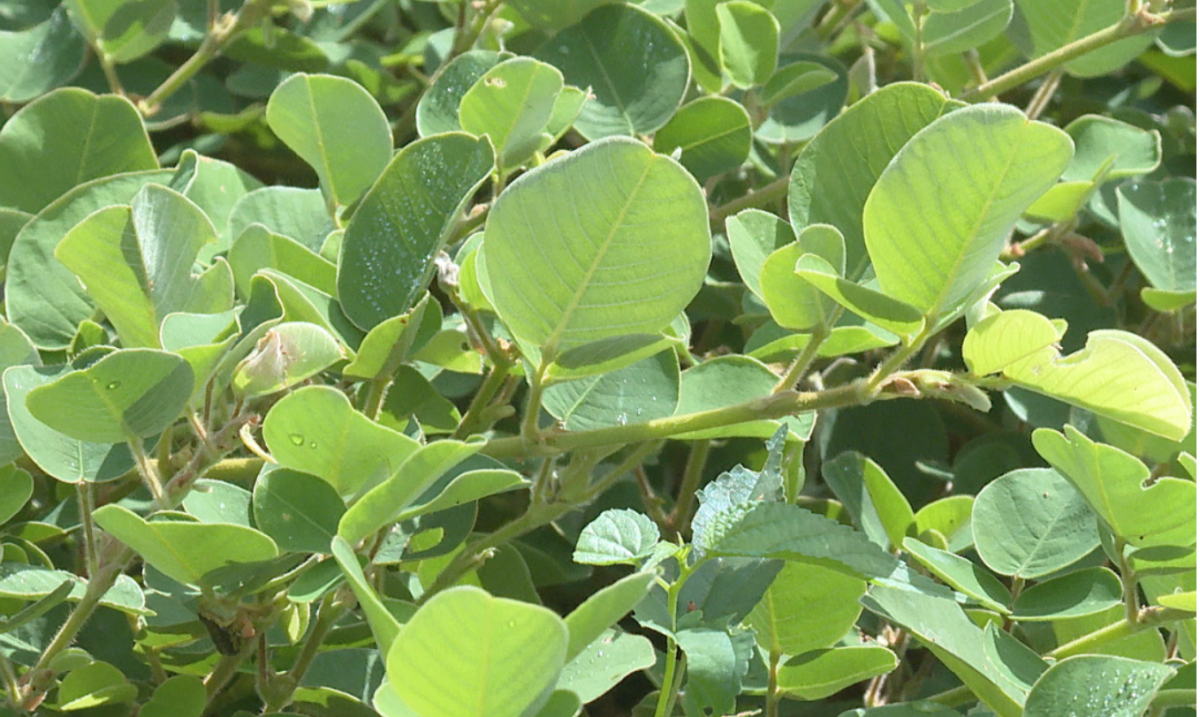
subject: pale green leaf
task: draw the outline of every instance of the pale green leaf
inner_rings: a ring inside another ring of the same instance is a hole
[[[723,97],[701,97],[684,105],[674,114],[669,122],[655,133],[653,146],[656,152],[669,155],[679,150],[679,161],[702,183],[712,177],[738,168],[749,156],[752,138],[750,117],[741,105]]]
[[[248,398],[275,393],[298,383],[318,373],[343,358],[343,353],[335,338],[319,325],[306,322],[286,322],[278,324],[267,330],[254,349],[236,368],[232,380],[235,391]]]
[[[1029,57],[1038,58],[1062,47],[1120,22],[1126,14],[1125,3],[1103,0],[1059,0],[1054,3],[1047,3],[1042,0],[1015,0],[1031,42]],[[1131,61],[1153,43],[1157,32],[1153,31],[1119,40],[1067,62],[1064,67],[1070,74],[1081,77],[1093,77],[1109,73]]]
[[[719,27],[718,58],[724,72],[734,86],[744,89],[766,83],[775,71],[778,58],[779,36],[779,23],[770,12],[751,0],[730,0],[715,6]]]
[[[866,583],[860,578],[847,575],[824,566],[790,561],[781,570],[744,622],[754,629],[757,643],[766,651],[780,654],[797,655],[832,646],[848,632],[857,620],[862,609],[858,599],[866,593]]]
[[[629,613],[645,596],[655,579],[655,574],[651,572],[639,572],[625,577],[595,592],[566,616],[565,621],[570,633],[570,638],[565,660],[572,661],[595,641],[600,638],[619,620]]]
[[[118,63],[130,62],[150,52],[167,39],[178,8],[174,0],[145,0],[131,4],[123,0],[69,0],[66,4],[70,17],[85,36],[105,55],[111,60]]]
[[[575,562],[594,565],[635,564],[641,559],[649,556],[660,538],[657,526],[647,516],[629,509],[611,509],[602,513],[584,528],[579,537],[573,556]]]
[[[1072,572],[1046,580],[1024,590],[1013,604],[1012,620],[1024,622],[1061,620],[1084,615],[1099,613],[1122,603],[1122,589],[1120,578],[1111,570],[1101,567],[1094,567]]]
[[[1008,607],[1011,596],[1002,583],[986,570],[966,559],[949,552],[932,547],[912,538],[904,538],[903,549],[933,574],[955,589],[971,597],[990,610],[1006,615],[1011,612]]]
[[[1176,672],[1172,667],[1161,664],[1104,655],[1078,655],[1058,662],[1045,672],[1034,685],[1026,702],[1025,717],[1060,717],[1065,714],[1072,714],[1078,717],[1141,717],[1149,707],[1157,691]]]
[[[827,260],[814,254],[804,254],[795,261],[792,268],[796,275],[845,308],[866,320],[897,335],[910,335],[919,330],[925,324],[920,311],[911,305],[897,300],[870,288],[844,279]]]
[[[564,87],[562,75],[555,67],[527,57],[518,57],[503,62],[484,73],[462,98],[459,110],[459,121],[463,130],[477,136],[487,135],[495,148],[498,167],[505,172],[518,167],[532,156],[539,148],[557,99]]]
[[[317,476],[285,468],[278,468],[260,475],[254,486],[253,505],[255,525],[275,541],[280,550],[307,553],[328,553],[340,519],[346,510],[341,498],[330,484]]]
[[[898,658],[890,649],[877,646],[862,646],[825,649],[796,656],[779,666],[777,679],[778,688],[788,696],[805,700],[819,700],[830,696],[849,686],[892,671],[898,665]]]

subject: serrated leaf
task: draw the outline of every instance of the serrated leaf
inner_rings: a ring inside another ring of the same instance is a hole
[[[387,669],[392,690],[421,717],[517,717],[536,710],[550,697],[562,668],[568,642],[568,630],[562,619],[547,608],[504,598],[495,598],[477,587],[459,586],[434,595],[404,626],[387,652]]]
[[[1056,127],[1028,120],[1023,113],[1009,106],[988,104],[969,107],[935,120],[915,135],[897,154],[872,189],[863,209],[864,238],[883,293],[913,305],[932,318],[952,311],[988,278],[1010,231],[1022,212],[1049,188],[1065,170],[1073,151],[1069,137]]]
[[[1162,545],[1190,545],[1195,541],[1196,519],[1196,485],[1191,480],[1163,477],[1146,488],[1145,483],[1150,477],[1149,469],[1138,459],[1114,447],[1094,442],[1068,424],[1064,434],[1047,429],[1039,429],[1033,433],[1033,445],[1043,457],[1074,485],[1095,513],[1114,534],[1139,547]]]
[[[641,559],[649,556],[658,542],[660,535],[657,527],[647,516],[629,509],[611,509],[603,512],[582,530],[572,557],[576,563],[599,565],[635,564]]]
[[[347,317],[363,331],[409,310],[426,289],[435,269],[433,260],[445,244],[466,203],[493,169],[493,152],[489,141],[461,133],[446,133],[410,143],[397,153],[356,209],[342,241],[338,272],[338,294]]]
[[[165,575],[181,583],[201,585],[205,575],[231,564],[260,562],[278,557],[278,548],[269,537],[258,531],[238,525],[197,523],[174,521],[147,521],[124,507],[112,504],[96,509],[94,517],[99,527],[136,551],[141,558]]]
[[[356,201],[373,183],[391,159],[392,139],[387,118],[370,94],[357,83],[342,77],[296,73],[280,84],[272,93],[266,109],[266,120],[276,135],[316,171],[322,187],[333,203],[344,206]]]
[[[633,334],[656,334],[667,326],[698,291],[711,255],[706,205],[695,180],[678,164],[635,141],[614,138],[592,144],[524,174],[506,189],[489,214],[482,252],[490,290],[484,286],[494,307],[516,337],[541,348],[544,359],[591,342]]]

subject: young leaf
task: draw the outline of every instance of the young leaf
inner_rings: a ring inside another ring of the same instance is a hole
[[[237,367],[232,380],[235,391],[247,399],[278,392],[298,383],[324,370],[343,357],[342,349],[330,333],[316,324],[297,321],[278,324],[267,330],[254,349]]]
[[[357,494],[364,486],[371,487],[393,474],[418,447],[417,441],[371,421],[353,407],[344,393],[330,387],[310,385],[285,396],[272,407],[263,423],[263,438],[275,458],[282,466],[319,476],[332,485],[340,495],[348,497]]]
[[[1162,545],[1190,545],[1194,540],[1196,525],[1196,484],[1189,480],[1164,477],[1145,487],[1151,473],[1142,461],[1114,447],[1094,442],[1068,424],[1064,434],[1047,429],[1038,429],[1033,435],[1034,446],[1043,457],[1072,483],[1099,517],[1114,534],[1139,547]]]
[[[447,133],[411,143],[396,154],[356,210],[345,232],[338,269],[338,294],[347,317],[365,331],[387,319],[407,312],[423,293],[435,269],[433,259],[443,247],[466,202],[493,170],[493,152],[488,139],[477,139],[462,133]]]
[[[404,626],[387,652],[387,669],[392,690],[415,712],[425,717],[515,717],[534,712],[549,699],[563,665],[569,637],[566,625],[554,612],[540,606],[492,596],[478,588],[462,585],[434,595]]]
[[[1146,712],[1159,689],[1175,673],[1174,669],[1166,665],[1105,655],[1078,655],[1058,662],[1045,672],[1034,685],[1026,702],[1025,717],[1058,717],[1063,714],[1074,714],[1080,717],[1107,717],[1113,715],[1140,715]]]
[[[515,337],[541,347],[543,359],[590,342],[631,334],[661,332],[699,290],[711,253],[705,201],[695,181],[680,165],[634,141],[614,138],[596,143],[532,170],[510,184],[490,212],[483,247],[483,261],[490,285],[489,299]]]
[[[866,320],[897,335],[906,336],[917,332],[925,324],[920,311],[912,305],[899,301],[865,286],[847,280],[823,257],[813,254],[803,254],[792,266],[794,274],[840,305]],[[810,226],[805,232],[815,228]]]
[[[1099,538],[1093,517],[1086,504],[1060,473],[1049,468],[1012,470],[987,485],[975,499],[971,522],[976,549],[984,563],[997,573],[1025,578],[1037,578],[1059,570],[1081,559],[1099,545]]]
[[[97,96],[81,88],[62,88],[42,97],[27,105],[9,119],[0,130],[0,165],[9,169],[0,178],[0,205],[35,214],[67,192],[90,180],[117,174],[159,168],[156,156],[138,112],[127,99],[114,95]]]
[[[78,440],[96,443],[115,443],[153,436],[163,431],[181,416],[192,393],[194,380],[189,364],[177,354],[149,349],[126,349],[112,352],[86,369],[69,373],[50,384],[33,389],[26,398],[26,405],[33,416],[52,428]]]
[[[537,50],[535,57],[560,69],[566,83],[581,88],[590,88],[594,97],[588,99],[575,123],[575,130],[592,140],[615,135],[635,136],[652,132],[664,126],[675,112],[686,93],[690,73],[686,49],[662,20],[634,4],[603,5],[589,13],[585,21],[558,32]]]
[[[846,244],[846,278],[855,282],[861,277],[869,262],[863,238],[863,207],[872,188],[899,149],[918,131],[942,115],[963,106],[926,85],[906,82],[889,85],[859,101],[834,119],[802,149],[792,170],[788,196],[789,218],[796,233],[813,224],[830,224],[842,231]],[[857,147],[854,160],[849,159],[845,153],[848,147]]]
[[[488,70],[463,96],[459,109],[459,121],[463,130],[477,136],[487,135],[495,148],[498,168],[504,172],[517,168],[538,150],[558,97],[563,89],[563,75],[553,66],[525,57],[507,60]]]
[[[343,206],[351,204],[367,190],[387,165],[392,153],[392,137],[387,118],[370,94],[357,83],[342,77],[297,73],[279,85],[271,95],[266,108],[266,121],[276,135],[316,171],[322,188],[333,203]]]
[[[875,646],[826,648],[825,649],[796,656],[779,666],[778,675],[778,688],[788,696],[804,700],[819,700],[834,694],[849,686],[892,671],[898,664],[898,657],[888,648]]]
[[[99,527],[133,549],[145,562],[172,579],[184,584],[201,585],[205,575],[228,565],[269,560],[278,556],[278,550],[271,538],[256,530],[232,524],[210,524],[165,520],[147,521],[128,509],[110,503],[96,510],[93,517]]]
[[[597,565],[634,564],[650,555],[660,538],[658,527],[646,516],[630,509],[611,509],[605,511],[585,527],[581,533],[572,558],[577,563]]]
[[[911,138],[880,176],[862,210],[865,241],[883,293],[911,304],[932,318],[954,309],[988,277],[1010,231],[1022,212],[1050,187],[1064,171],[1072,154],[1071,140],[1064,132],[1047,124],[1029,121],[1023,113],[1007,105],[974,105],[936,120]]]
[[[730,0],[716,5],[719,29],[718,57],[723,70],[734,86],[745,89],[766,83],[775,71],[778,58],[779,36],[779,22],[768,10],[749,0]]]
[[[1062,322],[1056,323],[1034,311],[1017,309],[999,312],[973,325],[964,340],[962,348],[964,360],[972,373],[980,377],[1000,372],[1013,364],[1035,355],[1049,347],[1057,345],[1065,332],[1065,326]]]
[[[192,275],[192,268],[203,245],[216,242],[216,231],[202,211],[183,196],[167,188],[152,184],[142,187],[129,207],[113,206],[97,211],[65,234],[53,255],[77,276],[117,330],[124,346],[160,348],[159,331],[166,314],[177,312],[218,314],[232,307],[233,276],[227,263],[220,259],[200,275]]]
[[[443,319],[441,306],[426,295],[409,312],[389,319],[373,327],[363,340],[354,359],[342,369],[343,375],[365,379],[378,379],[391,362],[403,362],[426,345],[439,332]]]
[[[825,225],[806,227],[794,243],[778,249],[769,255],[763,264],[759,278],[762,296],[776,322],[782,327],[795,330],[804,330],[832,324],[836,305],[819,290],[796,273],[797,264],[805,256],[810,256],[839,274],[844,267],[845,253],[843,238],[835,228]]]

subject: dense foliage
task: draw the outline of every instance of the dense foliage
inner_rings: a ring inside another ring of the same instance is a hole
[[[0,714],[167,717],[279,713],[394,717],[821,716],[1128,717],[1196,714],[1195,168],[1195,6],[1182,0],[243,0],[0,0],[0,246],[5,264],[0,349]]]

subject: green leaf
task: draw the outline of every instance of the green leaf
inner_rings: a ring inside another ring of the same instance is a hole
[[[85,57],[85,43],[68,18],[64,8],[59,7],[46,21],[19,32],[0,31],[0,99],[13,103],[28,102],[66,83],[77,74],[83,65]]]
[[[363,414],[355,410],[344,393],[331,387],[309,386],[285,396],[272,407],[263,424],[263,437],[273,456],[282,466],[321,476],[342,496],[353,496],[366,486],[374,486],[394,473],[419,447],[414,440],[371,421]]]
[[[277,557],[278,551],[274,542],[261,532],[238,525],[183,522],[172,520],[147,521],[126,508],[110,503],[96,510],[93,517],[99,527],[134,550],[146,563],[180,583],[198,585],[202,584],[204,576],[227,565],[265,561]]]
[[[401,628],[397,619],[385,606],[366,578],[352,547],[341,536],[334,536],[331,542],[331,552],[342,570],[358,601],[369,624],[377,646],[381,653],[386,653],[392,645]]]
[[[572,661],[594,642],[603,637],[615,623],[629,613],[645,596],[655,579],[654,572],[639,572],[625,577],[595,592],[564,618],[570,634],[565,660]]]
[[[679,399],[680,383],[678,360],[673,351],[666,351],[614,372],[595,377],[549,386],[543,395],[543,408],[562,421],[566,429],[575,431],[644,422],[671,416],[674,412]]]
[[[777,216],[758,209],[748,209],[726,219],[726,231],[733,259],[744,284],[758,299],[763,299],[760,276],[767,257],[795,241],[795,235],[787,223]]]
[[[594,9],[602,5],[611,4],[619,0],[510,0],[509,5],[515,10],[532,26],[544,32],[551,33],[579,23]]]
[[[755,131],[756,138],[765,143],[774,145],[805,142],[815,136],[825,124],[839,115],[846,102],[850,85],[847,71],[837,60],[827,55],[802,53],[781,54],[780,63],[814,63],[833,73],[834,78],[827,82],[821,82],[811,89],[781,99],[769,107],[765,118]]]
[[[416,116],[417,129],[421,137],[428,137],[435,134],[462,130],[459,120],[459,109],[463,97],[486,72],[506,59],[511,58],[511,53],[472,49],[456,57],[440,69],[429,89],[423,93],[417,105]]]
[[[95,47],[113,62],[122,63],[129,62],[149,53],[166,40],[178,9],[174,0],[144,0],[132,4],[123,0],[68,0],[66,5],[72,20]]]
[[[686,654],[688,679],[683,701],[686,710],[702,714],[728,714],[734,710],[737,696],[741,691],[743,678],[747,673],[750,661],[754,655],[753,635],[749,631],[741,630],[734,632],[703,627],[681,630],[676,635],[679,646]]]
[[[387,118],[370,94],[357,83],[341,77],[298,73],[290,77],[276,88],[267,104],[266,121],[279,138],[316,171],[322,188],[333,204],[346,206],[358,199],[374,182],[387,165],[392,153],[392,137]]]
[[[55,257],[82,280],[88,292],[111,321],[126,347],[160,347],[159,330],[165,315],[176,312],[219,313],[232,307],[233,278],[228,265],[221,259],[200,275],[192,275],[192,268],[203,245],[217,241],[215,229],[200,209],[181,195],[165,187],[149,183],[133,199],[130,207],[114,206],[93,213],[64,236],[55,251]]]
[[[125,440],[116,444],[79,441],[51,428],[34,417],[26,406],[26,397],[31,390],[48,385],[70,372],[67,366],[43,369],[27,366],[16,366],[4,371],[4,383],[7,400],[7,412],[13,431],[21,446],[38,467],[59,480],[70,483],[85,481],[108,481],[119,477],[135,465]]]
[[[338,527],[338,535],[352,543],[356,543],[391,522],[445,472],[480,450],[484,442],[480,439],[467,442],[444,440],[423,446],[414,452],[385,480],[371,488],[343,515]]]
[[[115,443],[152,436],[162,432],[181,416],[192,393],[194,379],[189,364],[177,354],[148,349],[128,349],[112,352],[86,369],[70,373],[47,385],[32,389],[26,399],[26,405],[33,416],[52,428],[78,440],[96,443]]]
[[[1033,435],[1034,446],[1042,456],[1071,482],[1099,517],[1114,534],[1139,547],[1162,545],[1190,545],[1195,541],[1196,519],[1196,484],[1190,480],[1164,477],[1145,487],[1151,473],[1142,461],[1114,447],[1094,442],[1068,424],[1063,434],[1047,429],[1038,429]]]
[[[861,277],[869,261],[863,238],[863,208],[874,185],[897,152],[921,129],[942,115],[962,106],[926,85],[903,82],[889,85],[859,101],[834,119],[801,150],[791,174],[788,196],[789,217],[795,232],[813,224],[830,224],[842,231],[846,244],[846,278],[856,282]],[[846,154],[851,147],[857,148],[852,157]]]
[[[98,96],[78,88],[63,88],[50,93],[25,106],[8,120],[0,131],[0,164],[9,169],[0,176],[0,205],[36,214],[60,196],[87,181],[115,174],[158,168],[155,154],[138,112],[128,100],[112,95]]]
[[[1010,106],[989,104],[971,106],[936,120],[916,134],[895,156],[872,189],[863,209],[864,238],[883,293],[911,304],[933,318],[952,311],[988,278],[1010,231],[1021,214],[1059,178],[1071,158],[1071,139],[1056,127],[1028,120],[1023,113]]]
[[[236,392],[248,399],[278,392],[317,374],[343,358],[343,351],[329,332],[315,324],[303,322],[289,322],[278,324],[268,329],[251,354],[238,365],[233,377],[233,386]]]
[[[628,675],[651,667],[655,662],[655,651],[651,642],[643,636],[628,634],[611,628],[584,648],[564,666],[557,684],[558,689],[571,691],[578,695],[581,702],[591,702],[609,691]]]
[[[1025,717],[1058,717],[1064,714],[1073,714],[1079,717],[1139,717],[1146,712],[1160,687],[1175,674],[1175,669],[1166,665],[1103,655],[1078,655],[1058,662],[1045,672],[1034,685],[1026,704]]]
[[[796,273],[797,264],[805,256],[810,256],[840,275],[844,267],[844,242],[840,232],[826,224],[804,228],[795,242],[771,253],[763,264],[759,278],[762,296],[774,320],[783,328],[801,330],[830,326],[835,318],[836,304],[824,295],[819,289]]]
[[[715,176],[737,169],[749,156],[752,139],[750,117],[741,105],[725,97],[700,97],[684,105],[671,117],[670,121],[655,133],[653,146],[656,152],[671,155],[678,149],[680,163],[702,183]]]
[[[70,671],[63,680],[58,689],[58,708],[63,711],[70,711],[128,702],[134,700],[138,693],[137,687],[129,682],[121,670],[106,662],[96,661]]]
[[[980,47],[1004,32],[1013,15],[1013,0],[979,0],[968,7],[952,11],[939,11],[931,13],[925,18],[922,33],[923,44],[928,58],[964,52]]]
[[[920,330],[925,325],[920,311],[915,307],[867,287],[841,278],[840,273],[823,257],[812,254],[805,254],[797,258],[792,267],[795,275],[850,311],[870,322],[900,336],[908,336]],[[815,225],[804,232],[820,227],[829,225]]]
[[[194,485],[194,489],[188,492],[182,502],[182,508],[201,522],[208,523],[228,523],[253,528],[252,507],[253,498],[251,492],[242,487],[227,482],[200,478]]]
[[[1063,322],[1056,323],[1036,312],[1021,309],[997,312],[972,326],[964,339],[962,350],[964,360],[973,375],[982,376],[1001,372],[1009,366],[1034,356],[1048,347],[1055,346],[1061,340],[1066,328]]]
[[[1000,717],[1021,717],[1023,704],[1031,686],[1047,667],[1038,655],[1009,634],[995,629],[991,622],[984,631],[976,626],[962,609],[952,600],[919,592],[897,590],[893,588],[874,587],[862,601],[868,610],[906,630],[932,652],[971,689],[973,693]]]
[[[951,552],[960,552],[973,545],[973,537],[971,533],[971,515],[975,496],[967,495],[954,495],[928,503],[917,511],[914,517],[917,535],[923,536],[932,531],[936,531],[948,542],[944,547]]]
[[[6,523],[22,509],[33,493],[33,482],[30,474],[25,470],[14,465],[7,465],[0,468],[0,525]]]
[[[330,484],[317,476],[285,468],[280,468],[261,474],[255,483],[253,509],[256,526],[274,540],[281,550],[308,553],[329,553],[332,537],[337,533],[338,523],[345,511],[341,498]]]
[[[1183,292],[1196,290],[1196,181],[1190,178],[1178,177],[1159,182],[1139,181],[1121,186],[1117,190],[1120,226],[1130,256],[1154,289]]]
[[[407,361],[411,354],[423,348],[439,331],[443,320],[440,304],[426,295],[409,312],[389,319],[373,327],[363,340],[353,361],[342,369],[342,375],[370,380],[380,378],[391,362]]]
[[[228,221],[230,237],[238,236],[253,224],[261,224],[273,233],[283,235],[295,240],[312,251],[320,251],[323,243],[334,227],[320,190],[278,186],[270,186],[251,191],[236,201],[230,212]]]
[[[756,642],[766,652],[779,654],[798,655],[833,646],[853,627],[863,609],[857,600],[866,593],[866,582],[820,565],[790,562],[783,567],[761,599],[743,622],[754,629]]]
[[[508,59],[489,70],[463,95],[459,109],[459,121],[463,130],[477,136],[487,135],[495,148],[498,166],[503,172],[517,168],[538,151],[558,97],[564,88],[562,74],[552,66],[527,57]]]
[[[779,378],[769,367],[747,356],[718,356],[692,367],[681,374],[680,397],[675,415],[683,415],[726,407],[770,395]],[[688,433],[674,438],[686,440],[697,440],[705,438],[739,436],[766,438],[775,433],[781,421],[759,420]],[[804,413],[782,420],[798,438],[808,437],[813,419],[812,413]]]
[[[1091,0],[1061,0],[1052,6],[1038,0],[1015,0],[1023,19],[1032,45],[1025,54],[1032,59],[1052,52],[1068,44],[1120,22],[1127,12],[1124,4]],[[1126,64],[1153,44],[1157,31],[1125,38],[1083,55],[1065,64],[1066,72],[1079,77],[1093,77],[1109,73]]]
[[[1196,290],[1182,291],[1175,291],[1155,289],[1151,287],[1142,287],[1140,294],[1143,302],[1152,309],[1162,312],[1172,312],[1177,311],[1190,305],[1196,303]]]
[[[745,89],[755,85],[764,85],[775,71],[778,58],[780,26],[777,20],[768,10],[749,0],[731,0],[716,5],[719,29],[718,58],[724,73],[734,86]]]
[[[765,105],[769,106],[794,96],[806,93],[824,86],[838,79],[838,74],[818,63],[801,61],[790,64],[777,70],[765,84],[760,92],[760,101]]]
[[[856,524],[875,542],[885,549],[898,550],[914,525],[913,511],[907,500],[880,466],[864,455],[855,451],[839,454],[833,461],[826,462],[822,468],[823,477],[855,518]]]
[[[433,260],[448,239],[464,206],[493,169],[493,153],[489,140],[452,132],[413,142],[398,152],[354,212],[342,243],[338,272],[338,293],[347,317],[365,331],[390,318],[407,312],[426,289],[435,268]]]
[[[330,57],[315,41],[271,23],[250,27],[235,35],[220,51],[223,56],[248,63],[295,72],[321,72],[330,65]],[[272,85],[278,76],[273,74]]]
[[[777,680],[778,688],[788,696],[805,700],[819,700],[834,694],[849,686],[892,671],[898,664],[898,657],[888,648],[874,646],[825,649],[796,656],[779,666]]]
[[[577,563],[597,565],[636,564],[651,554],[660,537],[657,526],[645,515],[631,509],[609,509],[602,513],[584,528],[579,537],[572,559]]]
[[[380,423],[398,431],[404,431],[409,425],[409,418],[415,418],[426,436],[441,433],[453,433],[463,418],[454,403],[441,395],[428,378],[412,366],[406,365],[400,367],[393,376],[393,381],[383,404]],[[451,371],[456,369],[451,363]],[[472,372],[478,372],[478,368],[474,368]]]
[[[689,80],[689,63],[686,49],[661,19],[633,5],[603,5],[590,12],[585,21],[558,32],[537,50],[534,57],[557,67],[562,73],[566,83],[581,88],[591,88],[592,95],[584,105],[574,126],[579,133],[592,140],[614,135],[635,136],[652,132],[664,126],[679,106],[686,92]]]
[[[397,516],[397,522],[407,521],[419,516],[444,511],[493,495],[529,487],[529,481],[515,471],[501,468],[498,462],[479,455],[470,457],[447,472],[412,504]]]
[[[188,149],[183,151],[170,186],[202,209],[217,229],[218,237],[216,244],[203,248],[199,256],[201,263],[209,264],[218,253],[228,251],[233,237],[229,229],[229,218],[238,201],[252,191],[262,188],[262,183],[243,170],[230,163],[197,154],[194,150]]]
[[[681,313],[665,330],[663,335],[643,334],[624,335],[587,343],[565,351],[554,359],[545,373],[545,381],[548,386],[567,381],[572,381],[618,371],[669,350],[678,352],[683,346],[683,340],[676,336],[675,326],[680,317],[687,318]]]
[[[201,717],[207,705],[207,695],[202,680],[197,676],[177,674],[169,678],[158,686],[150,700],[141,706],[138,717]]]
[[[589,145],[526,173],[507,188],[491,210],[481,251],[490,286],[489,299],[515,337],[541,347],[544,361],[565,350],[599,340],[631,334],[661,332],[699,291],[711,254],[705,199],[693,179],[678,163],[654,153],[639,142],[614,138]]]
[[[1159,166],[1162,154],[1161,137],[1157,131],[1144,129],[1107,117],[1089,114],[1077,118],[1064,128],[1075,144],[1075,153],[1063,177],[1065,181],[1082,180],[1093,181],[1103,172],[1102,178],[1107,181],[1149,173]]]
[[[1012,620],[1026,622],[1059,620],[1098,613],[1122,603],[1122,588],[1120,578],[1108,568],[1095,567],[1072,572],[1037,584],[1023,591],[1014,603]]]
[[[1025,578],[1037,578],[1059,570],[1080,560],[1100,544],[1093,516],[1082,498],[1059,473],[1051,469],[1035,468],[1010,471],[987,485],[976,498],[972,515],[972,527],[976,549],[984,563],[997,573]]]
[[[546,608],[503,598],[495,598],[476,587],[464,586],[442,591],[425,604],[402,629],[386,654],[390,688],[421,717],[515,717],[534,712],[549,698],[562,667],[568,643],[568,630],[562,619]]]
[[[1006,616],[1011,612],[1007,606],[1010,599],[1010,594],[1003,584],[984,569],[966,559],[949,552],[928,546],[914,538],[904,538],[903,549],[933,574],[955,589],[973,598],[985,607]]]
[[[272,269],[295,278],[328,294],[336,294],[336,266],[332,263],[293,239],[272,232],[261,224],[251,224],[234,241],[227,256],[239,296],[249,296],[251,278],[261,269]]]

